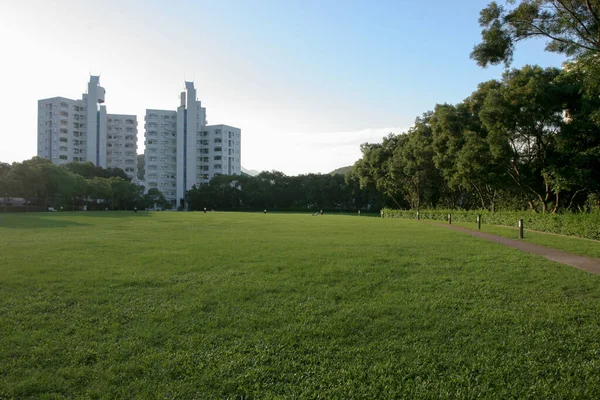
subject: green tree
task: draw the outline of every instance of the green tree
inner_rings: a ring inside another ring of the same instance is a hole
[[[398,147],[402,147],[408,139],[408,135],[396,135],[390,134],[383,138],[382,144],[374,143],[366,143],[361,145],[362,157],[354,164],[352,173],[358,181],[361,189],[366,189],[373,188],[391,200],[395,207],[402,208],[405,203],[403,192],[405,192],[404,179],[403,172],[399,169],[392,171],[394,153]]]
[[[111,201],[113,196],[111,184],[107,178],[94,177],[93,179],[86,179],[86,186],[87,192],[86,196],[93,200],[94,205],[101,203],[103,204],[103,209]]]
[[[431,121],[433,136],[434,160],[436,167],[440,169],[451,190],[459,192],[463,189],[475,194],[482,208],[494,211],[502,190],[506,186],[502,177],[504,173],[502,161],[495,158],[491,153],[488,138],[488,131],[483,127],[478,115],[489,92],[500,88],[500,83],[496,81],[491,81],[480,84],[478,90],[463,102],[454,106],[445,104],[436,106]],[[468,206],[468,200],[461,196],[460,202],[462,206]]]
[[[71,172],[82,176],[87,179],[92,179],[95,177],[107,178],[116,177],[129,181],[131,180],[122,169],[118,168],[109,168],[105,169],[90,162],[81,163],[77,162],[71,162],[64,165],[67,170]]]
[[[444,185],[444,181],[433,160],[434,150],[432,145],[433,137],[430,121],[433,113],[427,113],[416,119],[415,124],[408,132],[406,136],[407,140],[394,151],[390,173],[391,178],[399,184],[404,194],[404,198],[408,200],[412,209],[418,210],[424,205],[436,207],[440,197],[441,189]]]
[[[143,196],[145,204],[145,207],[150,208],[158,207],[164,209],[170,209],[172,204],[168,201],[160,190],[156,188],[152,188]]]
[[[546,50],[571,56],[580,56],[588,54],[600,54],[600,0],[506,0],[506,6],[502,6],[494,1],[481,11],[479,21],[482,28],[482,42],[475,46],[471,56],[480,66],[495,65],[504,62],[508,67],[512,61],[515,44],[523,40],[538,37],[547,39]]]
[[[489,91],[479,115],[489,134],[490,151],[493,158],[505,161],[505,170],[521,193],[527,200],[532,210],[536,210],[536,203],[545,213],[549,201],[554,200],[553,212],[558,209],[561,187],[556,184],[560,181],[551,178],[551,171],[557,171],[552,162],[556,160],[556,139],[564,126],[563,111],[565,101],[568,97],[568,90],[556,80],[560,73],[558,69],[527,66],[519,70],[508,71],[504,74],[502,84],[498,89]]]
[[[137,176],[138,180],[142,181],[144,180],[145,172],[145,158],[144,154],[138,154],[137,157]]]

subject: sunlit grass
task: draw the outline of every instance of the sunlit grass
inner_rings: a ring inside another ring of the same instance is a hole
[[[220,213],[98,213],[0,215],[0,398],[306,398],[483,397],[506,398],[599,398],[600,388],[600,277],[450,230],[410,220],[367,218],[352,216]]]

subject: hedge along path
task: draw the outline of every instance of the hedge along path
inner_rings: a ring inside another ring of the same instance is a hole
[[[570,253],[564,251],[522,241],[473,230],[457,226],[437,223],[435,225],[441,226],[491,241],[529,253],[539,255],[553,261],[568,265],[594,274],[600,274],[600,259],[581,256]]]

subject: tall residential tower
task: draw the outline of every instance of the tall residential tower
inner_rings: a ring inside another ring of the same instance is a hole
[[[241,130],[227,125],[207,125],[206,110],[197,99],[193,82],[185,82],[186,91],[181,93],[179,106],[176,111],[156,110],[147,109],[146,114],[145,134],[146,140],[145,165],[145,178],[147,189],[157,188],[175,205],[185,206],[185,193],[195,185],[207,184],[215,175],[239,175],[241,171]]]
[[[90,76],[87,93],[83,94],[81,99],[75,100],[59,97],[38,100],[38,156],[49,159],[56,164],[62,164],[70,162],[91,162],[95,165],[105,168],[117,167],[122,169],[135,181],[137,172],[136,154],[137,144],[137,117],[133,115],[125,115],[107,114],[105,103],[105,89],[99,85],[99,76]]]

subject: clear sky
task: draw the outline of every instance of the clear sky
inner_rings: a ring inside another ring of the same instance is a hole
[[[145,108],[176,109],[184,80],[195,80],[198,97],[207,109],[208,124],[228,124],[242,129],[242,167],[258,170],[279,170],[289,175],[313,172],[324,173],[355,162],[360,156],[360,143],[377,142],[389,132],[401,133],[411,126],[415,118],[440,103],[455,103],[464,99],[483,81],[500,77],[504,67],[481,68],[468,58],[473,46],[480,41],[479,12],[489,0],[420,0],[370,1],[308,0],[118,1],[25,0],[0,2],[0,77],[2,121],[0,132],[0,162],[22,161],[36,155],[37,131],[37,99],[58,96],[78,99],[87,87],[89,74],[100,74],[109,113],[138,114],[138,153],[143,153]],[[543,51],[543,41],[518,44],[514,67],[530,64],[560,67],[563,57]]]

